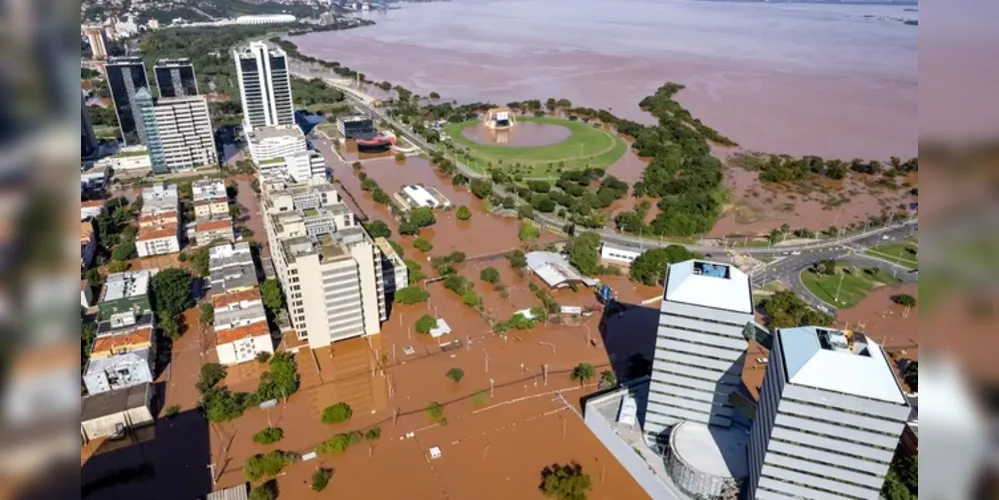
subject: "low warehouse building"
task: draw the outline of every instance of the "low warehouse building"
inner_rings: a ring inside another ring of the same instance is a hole
[[[555,289],[569,286],[574,283],[581,283],[587,286],[595,286],[599,281],[584,275],[573,267],[563,255],[553,252],[535,251],[527,254],[526,258],[529,268],[550,287]]]
[[[99,438],[119,435],[125,433],[129,429],[154,424],[154,419],[150,407],[153,389],[152,384],[147,383],[83,398],[81,409],[81,432],[84,442]]]

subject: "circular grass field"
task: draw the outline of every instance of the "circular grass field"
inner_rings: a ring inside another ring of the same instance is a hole
[[[557,175],[556,171],[561,161],[563,170],[581,169],[590,167],[605,169],[622,157],[627,151],[627,143],[615,134],[580,122],[554,118],[517,116],[518,123],[530,122],[563,127],[569,130],[571,135],[563,141],[545,146],[523,147],[479,143],[464,136],[462,132],[465,128],[480,125],[479,119],[449,124],[446,130],[452,141],[461,146],[475,156],[475,160],[468,163],[470,167],[483,172],[491,164],[495,166],[503,165],[510,166],[520,164],[525,177],[552,177]]]

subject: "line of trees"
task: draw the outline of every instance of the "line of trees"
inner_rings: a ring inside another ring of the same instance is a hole
[[[778,183],[802,181],[814,176],[819,176],[837,180],[845,178],[849,172],[872,175],[882,175],[889,178],[918,171],[918,158],[914,157],[904,161],[897,157],[892,157],[887,165],[875,160],[866,161],[858,158],[848,161],[837,159],[826,159],[813,155],[798,157],[781,154],[768,154],[750,152],[733,155],[732,164],[751,171],[757,171],[760,181]]]

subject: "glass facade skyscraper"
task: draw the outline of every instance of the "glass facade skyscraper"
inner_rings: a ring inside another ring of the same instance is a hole
[[[128,145],[147,144],[146,134],[136,104],[136,94],[139,90],[148,88],[148,81],[144,66],[141,59],[137,57],[119,57],[110,59],[106,66],[106,72],[108,84],[119,123],[123,144]]]
[[[189,59],[162,59],[157,61],[154,67],[154,72],[160,98],[189,97],[198,95],[198,91],[194,69]]]

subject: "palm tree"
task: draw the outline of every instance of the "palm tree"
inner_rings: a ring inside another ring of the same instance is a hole
[[[584,385],[595,376],[595,368],[590,363],[580,363],[574,367],[570,375],[570,380],[579,381],[581,385]]]

